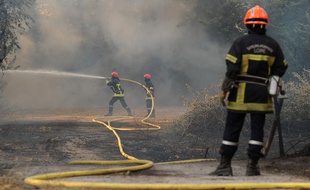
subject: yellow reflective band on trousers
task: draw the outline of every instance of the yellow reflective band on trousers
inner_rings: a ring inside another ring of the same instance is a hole
[[[226,56],[226,60],[227,60],[235,64],[237,62],[238,58],[230,54],[227,54]]]
[[[231,110],[242,111],[259,111],[266,112],[264,111],[271,112],[273,111],[273,106],[271,102],[269,103],[237,103],[228,101],[227,108]]]

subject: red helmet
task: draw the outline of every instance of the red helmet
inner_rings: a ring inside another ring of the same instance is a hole
[[[119,76],[117,72],[113,72],[112,71],[111,76],[116,77],[118,77]]]
[[[266,11],[262,8],[260,6],[256,5],[256,6],[248,10],[244,18],[244,24],[257,24],[268,25],[269,23],[268,15]]]
[[[149,74],[145,74],[144,77],[146,79],[151,79],[151,75]]]

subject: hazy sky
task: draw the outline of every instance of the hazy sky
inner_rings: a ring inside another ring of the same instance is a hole
[[[223,76],[225,68],[225,56],[228,50],[228,46],[220,47],[216,42],[212,42],[199,23],[188,22],[189,18],[194,15],[195,1],[165,0],[76,0],[39,0],[34,13],[35,21],[31,29],[21,37],[20,45],[22,49],[18,52],[16,65],[21,65],[20,70],[34,70],[38,69],[62,71],[100,76],[109,76],[112,71],[118,71],[121,78],[132,79],[144,84],[143,77],[144,73],[151,73],[157,96],[156,105],[180,105],[182,96],[186,91],[185,84],[187,83],[195,89],[203,88],[219,83]],[[19,74],[6,76],[8,83],[4,95],[5,101],[9,107],[37,107],[41,108],[58,107],[106,107],[113,92],[106,86],[104,80],[66,77],[54,77],[43,75]],[[145,93],[143,89],[127,82],[121,82],[125,90],[127,103],[131,106],[145,106]],[[117,102],[115,106],[121,106]]]

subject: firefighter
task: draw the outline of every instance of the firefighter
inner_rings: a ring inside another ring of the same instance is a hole
[[[132,116],[132,113],[130,108],[128,107],[124,97],[124,91],[121,87],[119,76],[117,72],[112,72],[111,75],[111,80],[106,80],[106,84],[111,88],[114,93],[114,94],[109,103],[109,112],[104,116],[112,116],[113,114],[113,109],[114,103],[118,100],[120,101],[123,107],[127,110],[128,114],[128,116]]]
[[[264,9],[257,5],[247,11],[244,19],[244,23],[248,29],[248,34],[240,37],[234,41],[226,57],[226,64],[227,68],[222,86],[222,90],[220,98],[223,104],[228,95],[227,106],[227,114],[222,143],[219,152],[221,156],[220,163],[216,170],[208,175],[223,176],[228,176],[233,175],[231,161],[238,147],[239,138],[246,114],[249,113],[251,121],[251,132],[247,150],[248,161],[246,171],[246,176],[253,176],[260,175],[258,163],[259,159],[264,156],[262,153],[263,146],[264,126],[266,114],[273,112],[272,99],[268,92],[267,80],[271,76],[275,76],[282,77],[285,73],[288,66],[281,49],[278,43],[272,38],[266,35],[266,26],[269,22],[268,15]]]
[[[152,95],[154,100],[155,96],[154,86],[151,81],[151,75],[147,73],[147,74],[144,75],[144,79],[146,86],[150,92],[152,94],[150,95],[148,92],[146,95],[146,103],[147,113],[147,117],[150,113],[152,108],[152,97],[150,96]],[[150,116],[150,117],[155,118],[155,109],[153,105],[153,110],[151,115]]]

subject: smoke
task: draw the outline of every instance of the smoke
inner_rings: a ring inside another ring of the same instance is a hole
[[[18,52],[16,65],[20,65],[22,70],[34,70],[39,69],[54,70],[100,76],[109,76],[112,71],[118,71],[121,78],[136,80],[144,85],[143,76],[146,72],[151,74],[157,96],[156,105],[182,105],[181,97],[187,93],[185,86],[187,84],[197,90],[219,83],[222,78],[225,67],[224,60],[227,49],[212,41],[199,23],[189,22],[189,18],[193,17],[196,4],[196,1],[162,0],[87,0],[38,0],[34,11],[34,18],[35,22],[31,29],[21,38],[20,45],[22,49]],[[85,79],[72,79],[60,77],[38,76],[21,75],[17,76],[10,75],[5,78],[9,81],[4,94],[5,101],[9,106],[30,107],[80,107],[107,106],[112,93],[103,80]],[[132,106],[145,106],[145,91],[133,83],[121,82],[125,90],[127,103]]]

